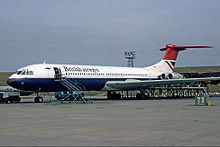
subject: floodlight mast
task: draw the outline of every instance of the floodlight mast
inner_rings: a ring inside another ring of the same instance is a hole
[[[125,58],[125,59],[129,59],[128,60],[127,66],[130,67],[134,67],[134,61],[133,60],[135,59],[135,55],[136,55],[135,51],[126,51],[124,52]]]

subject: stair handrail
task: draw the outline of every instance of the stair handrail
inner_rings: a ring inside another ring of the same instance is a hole
[[[75,85],[77,84],[77,88],[79,86],[82,91],[85,91],[86,90],[85,86],[75,80],[74,79],[74,78],[68,75],[64,74],[62,74],[62,79],[66,79],[71,78],[71,80],[68,80],[70,83]],[[63,77],[63,75],[64,75],[64,76]],[[73,82],[74,82],[75,83],[73,83]]]

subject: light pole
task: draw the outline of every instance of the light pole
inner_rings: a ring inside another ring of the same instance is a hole
[[[128,60],[127,66],[130,67],[134,67],[134,63],[133,60],[135,59],[135,55],[136,55],[135,51],[126,51],[124,52],[125,58],[125,59],[129,59]]]

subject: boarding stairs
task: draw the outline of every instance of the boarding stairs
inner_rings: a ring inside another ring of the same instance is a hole
[[[84,103],[86,103],[87,100],[84,98],[82,97],[84,97],[84,93],[85,87],[78,82],[74,80],[67,77],[68,76],[63,77],[65,76],[60,76],[60,78],[55,78],[55,81],[58,82],[68,89],[69,93],[70,94],[65,97],[60,98],[59,101],[60,99],[62,103],[65,101],[74,101]]]

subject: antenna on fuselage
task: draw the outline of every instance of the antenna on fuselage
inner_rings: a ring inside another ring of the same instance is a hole
[[[43,61],[43,64],[46,64],[46,61]]]

